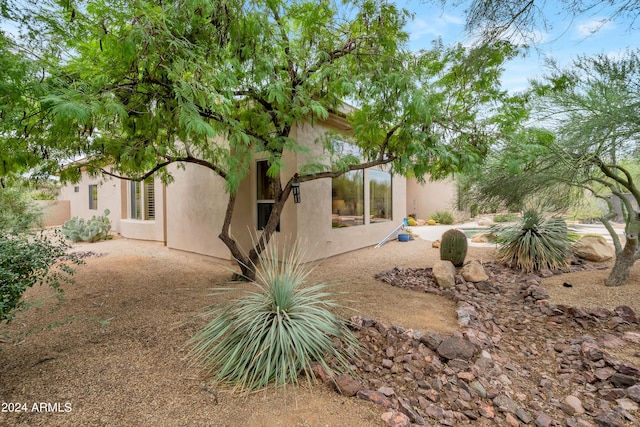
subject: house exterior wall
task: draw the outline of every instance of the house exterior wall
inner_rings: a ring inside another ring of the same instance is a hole
[[[103,178],[91,177],[83,172],[81,181],[75,184],[70,184],[62,187],[59,200],[68,200],[70,205],[70,217],[77,217],[88,219],[95,215],[101,216],[105,209],[109,209],[110,213],[108,217],[111,221],[113,231],[120,233],[120,221],[122,217],[122,210],[121,193],[122,191],[121,180],[112,178]],[[98,194],[97,209],[89,209],[89,185],[98,185]]]
[[[166,201],[167,235],[166,243],[167,247],[226,259],[230,258],[229,251],[218,236],[222,228],[228,197],[224,188],[224,180],[205,167],[187,164],[183,170],[175,165],[168,166],[175,180],[166,187]]]
[[[392,176],[392,221],[371,224],[367,214],[369,210],[369,180],[368,171],[365,171],[364,202],[364,225],[341,228],[332,228],[332,184],[331,179],[322,179],[301,183],[301,204],[295,205],[297,220],[297,234],[308,246],[307,260],[313,260],[328,257],[369,246],[375,245],[402,223],[406,213],[405,199],[406,195],[406,178],[399,176]],[[311,148],[310,153],[299,156],[298,165],[304,164],[310,156],[317,158],[322,158],[322,148],[313,142],[323,134],[333,129],[317,124],[313,127],[306,122],[295,129],[297,138],[300,144]]]
[[[112,230],[118,233],[124,237],[143,240],[164,241],[164,218],[162,214],[163,198],[163,191],[161,182],[156,179],[154,187],[154,193],[156,209],[156,220],[138,220],[129,218],[129,181],[111,177],[93,178],[83,173],[80,183],[63,186],[60,193],[59,203],[69,203],[69,216],[89,219],[95,215],[102,215],[106,208],[110,211],[108,217],[111,221]],[[97,209],[89,209],[89,185],[98,185],[98,196]]]
[[[457,195],[455,183],[451,179],[420,184],[413,178],[407,179],[406,192],[406,209],[407,215],[415,214],[417,218],[426,220],[431,215],[437,211],[448,211],[455,215],[456,199]]]

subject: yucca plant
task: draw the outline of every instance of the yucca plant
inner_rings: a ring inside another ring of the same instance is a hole
[[[204,368],[205,374],[247,392],[267,386],[272,383],[277,386],[289,383],[296,384],[302,373],[310,383],[314,376],[309,366],[311,362],[318,362],[328,371],[346,372],[350,370],[347,352],[359,348],[359,343],[343,321],[331,311],[338,307],[325,283],[306,287],[306,280],[312,270],[301,263],[304,253],[296,243],[279,255],[276,245],[271,245],[259,257],[255,286],[256,290],[245,295],[225,307],[217,307],[202,315],[213,318],[191,339],[193,360]],[[333,341],[336,337],[340,339],[342,346]]]
[[[538,211],[532,209],[524,212],[522,217],[518,223],[510,225],[492,227],[491,232],[497,234],[497,241],[499,245],[498,259],[525,272],[531,272],[543,269],[558,269],[566,266],[570,255],[570,244],[567,234],[567,226],[563,218],[555,217],[546,217]]]

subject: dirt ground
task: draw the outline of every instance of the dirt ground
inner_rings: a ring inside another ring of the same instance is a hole
[[[371,403],[341,396],[326,386],[302,387],[276,391],[270,389],[245,397],[205,382],[186,358],[188,340],[205,322],[196,316],[208,305],[236,296],[251,285],[227,282],[232,264],[198,255],[165,249],[161,244],[115,238],[111,241],[74,245],[76,251],[90,251],[104,255],[87,259],[86,264],[78,267],[74,285],[65,286],[65,300],[60,304],[50,300],[19,315],[8,328],[12,336],[0,343],[0,392],[3,404],[0,425],[31,426],[183,426],[384,426],[379,416],[384,410]],[[336,284],[336,292],[347,292],[338,298],[348,308],[343,314],[348,316],[356,314],[403,327],[449,334],[458,329],[454,303],[443,297],[396,288],[372,279],[375,274],[394,267],[430,267],[440,256],[428,241],[417,240],[407,243],[392,241],[378,249],[368,248],[325,260],[317,265],[310,278],[314,281]],[[587,306],[593,303],[611,308],[625,303],[640,312],[636,296],[640,290],[640,269],[636,267],[628,285],[623,288],[605,288],[600,277],[594,273],[556,276],[544,282],[555,302]],[[493,248],[469,248],[468,259],[490,260],[493,256]],[[210,289],[221,286],[241,289],[223,297],[210,295]],[[26,294],[32,302],[46,297],[48,289],[36,287]],[[563,281],[574,283],[574,288],[562,288]],[[27,410],[16,414],[15,408]]]

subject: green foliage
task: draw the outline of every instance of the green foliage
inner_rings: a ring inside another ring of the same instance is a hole
[[[249,172],[254,157],[266,159],[274,185],[275,207],[256,248],[245,259],[227,225],[219,234],[234,256],[247,265],[269,241],[289,196],[294,173],[300,182],[335,177],[346,172],[384,165],[394,174],[441,178],[481,162],[491,143],[507,138],[522,117],[522,107],[499,87],[504,62],[520,54],[517,46],[501,41],[479,47],[449,46],[436,42],[430,50],[415,52],[408,48],[407,22],[410,14],[387,0],[360,0],[345,7],[336,2],[298,1],[239,2],[234,0],[187,0],[178,7],[171,2],[102,0],[90,3],[91,8],[64,2],[41,3],[6,0],[6,11],[28,37],[13,41],[48,59],[42,66],[45,91],[37,96],[33,114],[27,114],[37,133],[25,131],[19,120],[11,126],[16,139],[47,150],[43,158],[69,159],[83,153],[87,172],[99,174],[108,165],[112,173],[137,179],[153,170],[164,182],[172,179],[166,165],[191,163],[206,167],[225,181],[225,190],[234,195]],[[326,138],[298,140],[300,126],[315,126],[326,120],[352,130],[339,136],[359,149],[358,155],[340,156]],[[61,180],[79,180],[78,168],[74,166],[61,171]],[[296,167],[283,161],[297,153]],[[352,101],[359,109],[348,108],[343,102]]]
[[[547,217],[535,210],[529,209],[524,211],[522,218],[518,223],[514,224],[492,227],[491,233],[498,235],[497,241],[500,246],[498,253],[498,259],[525,272],[532,272],[547,269],[555,270],[565,267],[570,256],[570,247],[567,227],[564,219],[557,217]]]
[[[108,239],[111,228],[111,222],[107,216],[109,215],[110,211],[106,208],[102,216],[93,215],[92,218],[86,221],[83,218],[75,217],[65,222],[61,229],[62,232],[67,239],[75,243],[79,241],[92,242]]]
[[[41,233],[37,235],[30,232],[31,228],[37,225],[41,215],[26,198],[23,191],[13,188],[0,188],[0,248],[0,322],[10,322],[19,311],[27,309],[29,305],[23,300],[23,294],[29,288],[35,285],[44,285],[52,287],[55,296],[61,297],[60,284],[68,280],[74,270],[67,264],[59,262],[64,259],[72,263],[79,263],[76,257],[66,254],[67,247],[59,233],[48,235]]]
[[[493,217],[493,221],[497,223],[514,222],[519,220],[520,218],[521,217],[517,214],[513,213],[509,213],[505,214],[500,214],[496,215]]]
[[[468,246],[467,237],[462,231],[455,229],[451,229],[442,234],[441,238],[440,251],[440,260],[447,260],[452,262],[454,266],[461,267],[464,263],[466,257]]]
[[[6,233],[10,233],[14,234],[27,232],[31,227],[39,225],[43,214],[27,196],[24,191],[18,188],[9,187],[5,188],[0,187],[0,231]]]
[[[247,391],[263,388],[272,383],[276,386],[292,383],[296,384],[301,373],[311,382],[313,374],[308,365],[312,362],[320,362],[330,373],[333,368],[341,371],[350,370],[346,350],[353,351],[360,345],[344,323],[330,311],[338,306],[331,298],[332,294],[324,284],[307,286],[306,281],[310,271],[303,263],[303,253],[296,244],[279,255],[276,245],[272,245],[259,256],[258,282],[253,282],[256,290],[234,301],[229,306],[216,308],[202,315],[213,319],[189,341],[194,345],[191,354],[196,362],[217,380]],[[341,340],[340,346],[334,342],[335,337]],[[335,364],[329,367],[329,359]]]
[[[437,211],[430,216],[430,219],[432,219],[436,221],[436,222],[440,224],[449,225],[454,224],[455,220],[455,218],[453,214],[449,212],[445,211]]]

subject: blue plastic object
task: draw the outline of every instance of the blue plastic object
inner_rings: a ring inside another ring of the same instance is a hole
[[[410,240],[410,236],[407,234],[398,234],[398,240],[401,242],[408,242]]]

